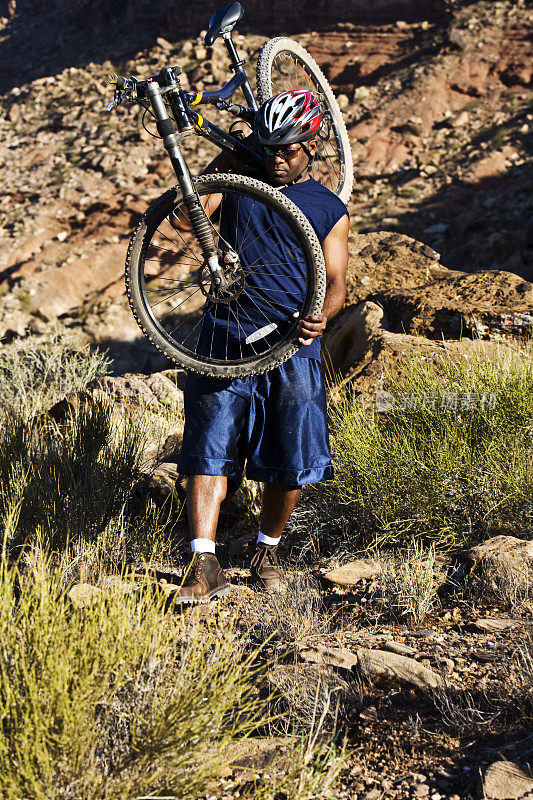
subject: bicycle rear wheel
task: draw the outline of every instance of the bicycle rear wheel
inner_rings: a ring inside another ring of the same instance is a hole
[[[259,102],[262,103],[274,95],[284,91],[302,89],[310,90],[318,99],[324,110],[323,119],[317,136],[319,143],[315,160],[313,177],[337,195],[347,204],[353,187],[353,166],[350,142],[340,109],[327,80],[312,57],[298,42],[285,37],[277,37],[267,42],[261,50],[257,64],[257,90]]]
[[[297,324],[301,317],[320,312],[324,301],[326,280],[322,249],[313,228],[300,210],[280,192],[255,179],[226,174],[202,176],[194,180],[198,196],[210,213],[219,262],[224,268],[227,285],[224,289],[213,288],[209,271],[193,233],[183,229],[182,192],[175,186],[153,202],[140,221],[130,241],[126,262],[126,287],[132,311],[144,333],[160,351],[187,370],[215,377],[241,377],[266,371],[290,358],[299,348]]]

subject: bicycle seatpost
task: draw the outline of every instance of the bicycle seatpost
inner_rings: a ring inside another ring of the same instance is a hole
[[[203,256],[209,268],[214,284],[218,287],[224,287],[227,283],[219,263],[211,224],[195,190],[192,177],[180,147],[180,141],[184,136],[193,131],[193,127],[184,113],[182,120],[178,115],[178,120],[181,128],[179,132],[174,121],[168,114],[162,95],[161,87],[157,81],[149,80],[146,85],[147,94],[154,113],[158,132],[162,138],[164,146],[168,153],[183,195],[183,201],[187,210],[190,223],[202,251]],[[170,88],[165,91],[177,91]]]
[[[258,105],[248,80],[244,67],[245,61],[239,57],[231,36],[231,31],[222,33],[222,38],[226,47],[229,56],[231,69],[236,73],[238,72],[244,74],[245,79],[241,87],[247,103],[256,112],[258,108]]]

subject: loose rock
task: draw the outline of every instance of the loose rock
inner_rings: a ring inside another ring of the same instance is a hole
[[[67,593],[68,598],[76,608],[85,608],[94,604],[102,593],[102,591],[99,587],[86,583],[82,582],[71,587]]]
[[[482,783],[482,797],[488,800],[517,800],[524,798],[533,793],[533,775],[530,770],[526,770],[511,762],[501,761],[492,764],[486,771]]]
[[[390,640],[385,642],[384,642],[383,646],[385,650],[395,653],[399,655],[410,656],[416,655],[417,651],[413,648],[403,643]]]
[[[373,578],[379,573],[380,569],[378,562],[368,559],[359,559],[347,563],[341,566],[329,571],[321,573],[321,578],[325,581],[334,585],[348,588],[356,585],[359,581]]]
[[[404,685],[422,689],[434,689],[442,685],[442,679],[438,674],[411,658],[385,651],[358,649],[357,654],[360,667],[367,675],[378,683],[382,682],[387,684]]]

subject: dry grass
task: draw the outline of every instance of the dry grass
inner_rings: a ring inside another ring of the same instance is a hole
[[[10,566],[5,558],[0,567],[0,715],[0,795],[7,800],[109,800],[113,798],[158,797],[191,800],[210,792],[225,761],[228,745],[273,724],[273,698],[259,695],[257,677],[258,652],[239,631],[241,610],[210,609],[215,613],[174,615],[167,610],[167,601],[152,583],[126,585],[127,577],[114,588],[102,580],[88,607],[76,609],[67,596],[73,572],[87,570],[84,551],[79,548],[76,568],[71,551],[52,558],[39,546],[26,549],[22,567]],[[330,715],[335,703],[328,688],[322,696],[315,692],[309,725],[299,725],[283,772],[263,775],[240,789],[242,796],[268,799],[328,797],[344,766],[343,749],[334,745],[336,715]],[[286,709],[287,728],[295,728]]]
[[[106,373],[108,368],[107,358],[100,353],[79,345],[74,337],[59,329],[45,337],[33,336],[0,348],[0,414],[9,416],[14,412],[25,419],[30,419],[51,406],[70,392],[79,390],[92,380]]]
[[[470,691],[452,686],[443,680],[442,686],[434,691],[432,696],[438,715],[439,720],[445,728],[457,734],[477,733],[486,726],[490,726],[502,713],[502,708],[497,706],[485,695],[481,693],[475,694]]]
[[[518,696],[518,706],[525,719],[529,720],[533,720],[533,629],[530,625],[523,642],[519,647],[517,656],[519,681]]]
[[[443,549],[454,549],[487,537],[504,528],[527,534],[531,528],[531,493],[533,489],[533,440],[531,422],[533,415],[533,342],[525,341],[518,357],[511,359],[504,351],[495,359],[479,355],[456,362],[442,360],[440,375],[427,363],[414,356],[402,379],[389,388],[397,401],[388,411],[364,410],[355,390],[348,388],[338,393],[337,402],[331,404],[331,422],[336,478],[319,489],[331,503],[330,528],[339,507],[344,507],[343,515],[352,518],[352,538],[358,549],[376,545],[402,547],[404,542],[415,538]],[[462,404],[467,392],[474,401],[452,412],[446,410],[447,398],[455,394]],[[418,397],[418,406],[413,410],[401,402],[402,395]],[[488,401],[481,403],[482,396],[496,398],[493,407]]]
[[[329,629],[329,620],[320,594],[318,582],[311,576],[299,573],[293,573],[288,577],[286,590],[278,594],[259,592],[255,595],[254,614],[258,621],[256,633],[263,641],[269,639],[277,644],[280,648],[288,649],[301,646],[315,638],[327,633]]]
[[[321,598],[318,582],[311,576],[300,573],[292,573],[288,578],[286,591],[279,594],[256,593],[253,608],[249,610],[257,621],[253,629],[253,635],[261,641],[266,641],[275,654],[268,673],[268,681],[271,691],[270,706],[274,719],[270,727],[276,735],[301,734],[318,736],[317,732],[335,735],[338,721],[348,719],[361,704],[360,687],[352,680],[339,676],[333,670],[299,662],[297,655],[298,650],[330,633],[331,629],[330,617]]]
[[[275,691],[270,704],[275,720],[272,729],[284,735],[296,732],[312,732],[320,722],[320,730],[332,733],[337,730],[339,722],[344,725],[362,708],[362,694],[359,686],[354,680],[341,677],[331,669],[295,662],[296,663],[275,665],[269,673],[269,680]]]
[[[255,800],[319,800],[335,800],[337,795],[334,790],[340,776],[347,765],[344,743],[338,746],[328,737],[323,737],[321,742],[315,731],[295,742],[296,743],[288,755],[289,768],[282,774],[267,775],[246,793],[241,794],[245,797],[251,797]]]
[[[148,592],[102,591],[88,608],[75,610],[63,590],[64,576],[42,550],[36,550],[22,573],[4,561],[0,570],[0,636],[3,644],[0,654],[0,795],[8,800],[30,797],[34,800],[100,800],[149,794],[168,794],[177,798],[196,798],[223,761],[225,743],[249,730],[261,717],[255,695],[252,659],[243,653],[232,619],[207,625],[165,612],[165,599]]]
[[[391,555],[382,555],[379,559],[381,567],[379,579],[384,595],[381,602],[384,613],[392,616],[404,624],[419,624],[425,620],[434,609],[438,602],[437,593],[439,585],[436,569],[436,553],[433,545],[426,548],[415,540],[405,551]]]
[[[6,544],[12,551],[31,540],[39,530],[52,548],[62,548],[79,541],[96,541],[105,530],[111,535],[124,521],[124,510],[139,472],[145,437],[143,426],[130,417],[115,418],[112,402],[97,401],[82,407],[60,426],[46,418],[16,418],[0,432],[0,479],[3,489],[0,505],[0,515],[7,537]]]

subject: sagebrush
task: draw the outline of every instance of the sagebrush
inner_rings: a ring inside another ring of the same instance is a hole
[[[352,530],[359,545],[400,545],[415,538],[448,550],[512,528],[516,536],[531,530],[533,486],[533,344],[528,340],[511,356],[503,349],[496,358],[478,352],[458,361],[443,357],[439,370],[414,354],[403,378],[392,384],[390,393],[396,400],[387,411],[363,409],[355,391],[349,387],[336,392],[330,410],[336,478],[321,489],[331,506],[350,516]],[[416,408],[411,408],[400,400],[405,395],[421,399]],[[448,397],[464,398],[455,410],[447,408]]]

